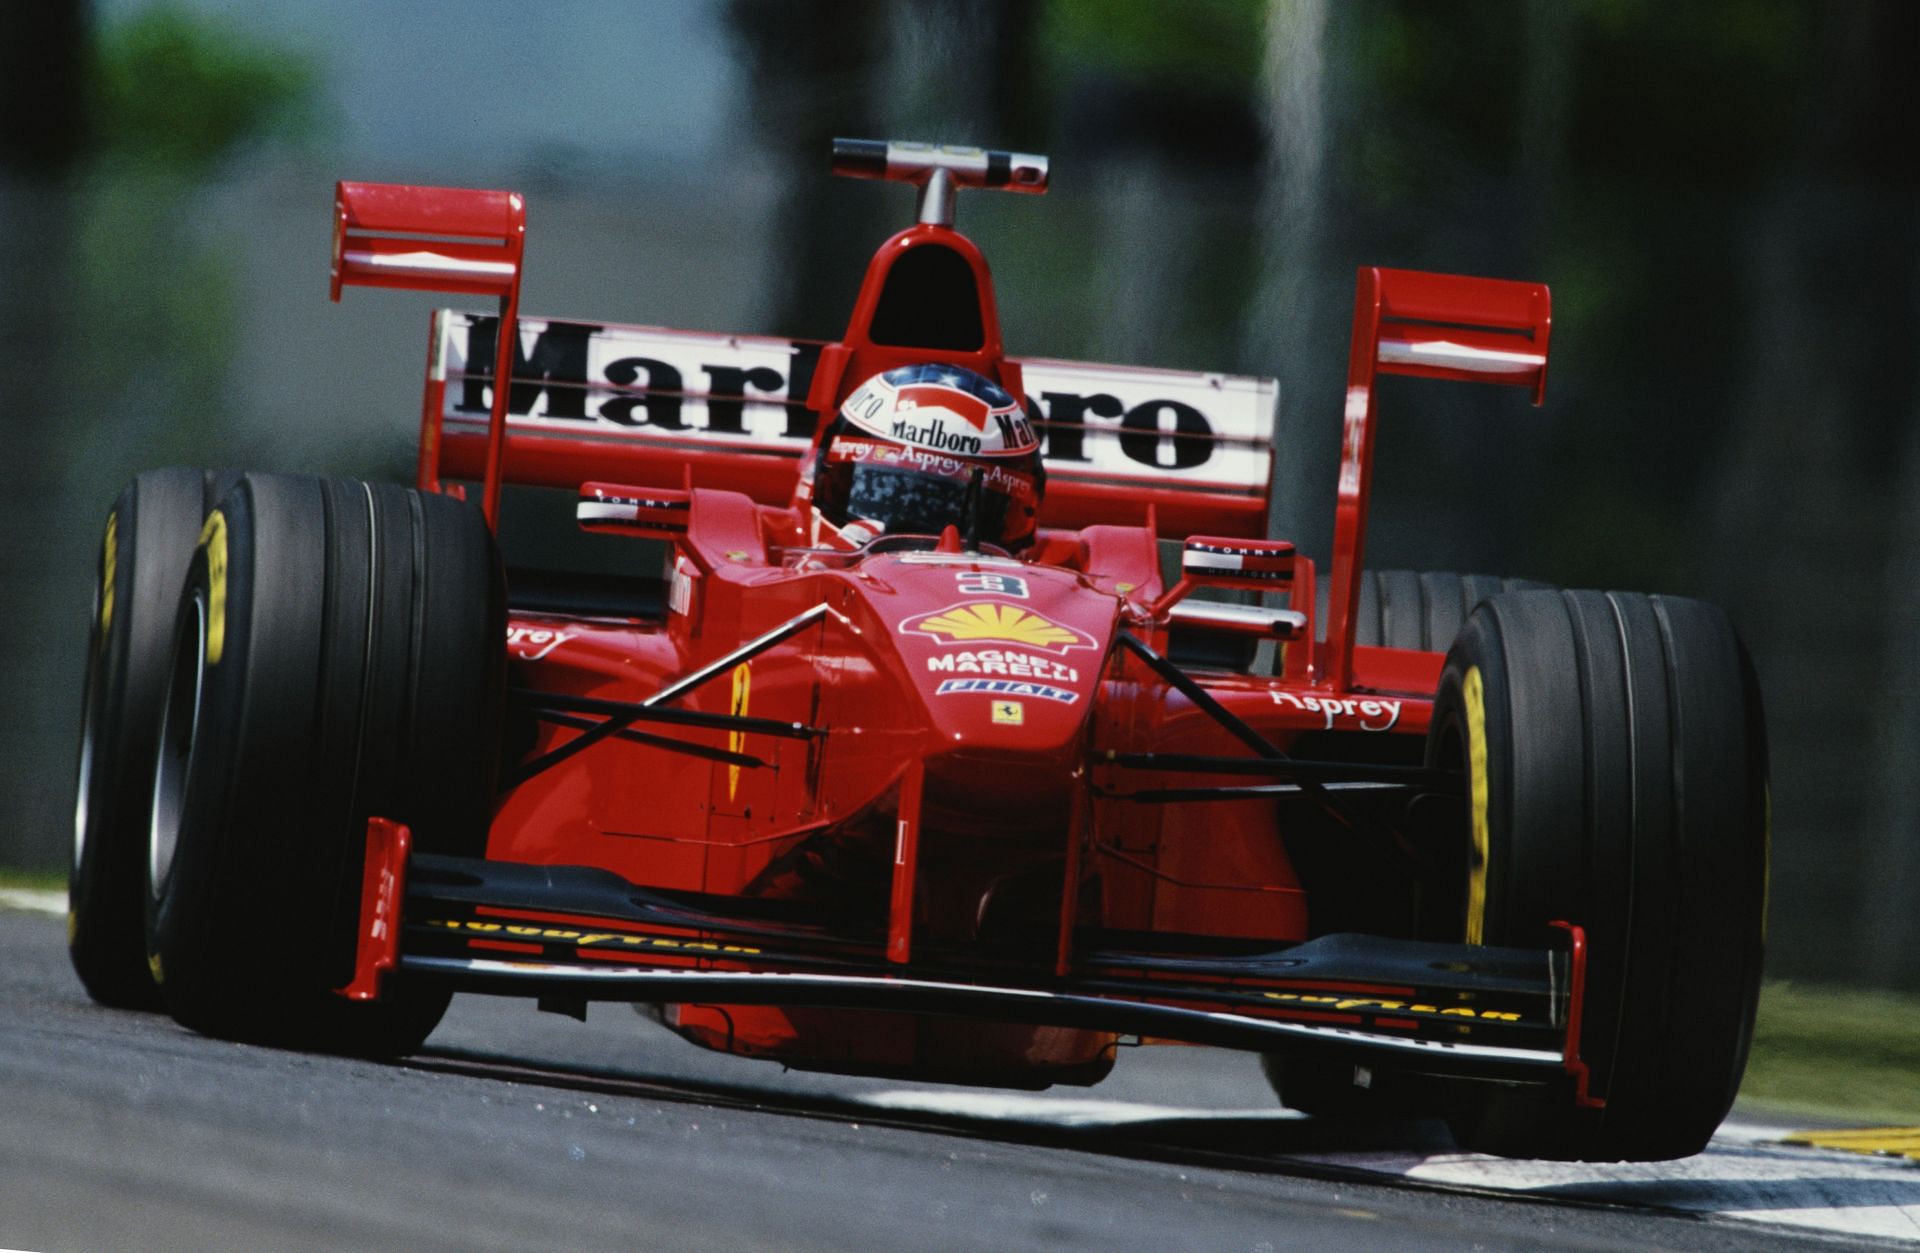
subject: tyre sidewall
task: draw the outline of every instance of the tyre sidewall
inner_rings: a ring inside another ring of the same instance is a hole
[[[318,535],[290,523],[314,488],[311,480],[255,475],[226,497],[215,516],[224,526],[225,561],[218,560],[217,542],[203,542],[194,555],[176,623],[176,653],[193,647],[195,601],[206,606],[209,624],[197,723],[173,861],[164,883],[150,885],[151,941],[169,1007],[183,1022],[221,1035],[232,1029],[217,1007],[272,1000],[312,965],[302,949],[316,918],[299,886],[304,868],[296,855],[321,819],[286,782],[305,773],[313,739],[311,713],[320,635],[313,577],[321,562]],[[218,660],[210,659],[217,620]]]
[[[181,1022],[212,1033],[351,1052],[410,1052],[437,1021],[447,999],[399,984],[377,1004],[349,1004],[332,993],[352,976],[366,820],[374,814],[418,826],[424,849],[478,854],[484,848],[504,658],[504,612],[491,536],[470,505],[356,481],[253,475],[223,502],[225,563],[208,543],[195,554],[177,628],[183,648],[193,648],[195,600],[222,603],[220,659],[203,670],[201,712],[172,872],[153,896],[151,935],[171,1007]],[[422,519],[467,530],[435,539]]]
[[[69,949],[76,970],[94,1000],[126,1008],[158,1008],[160,998],[148,972],[144,939],[145,847],[151,772],[179,593],[204,513],[208,475],[200,470],[170,468],[142,473],[122,491],[109,514],[100,552],[90,623],[76,792],[74,855],[69,870]]]

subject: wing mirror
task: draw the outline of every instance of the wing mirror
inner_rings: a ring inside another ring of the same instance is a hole
[[[1289,591],[1293,582],[1296,556],[1294,543],[1284,540],[1257,540],[1193,535],[1184,542],[1180,580],[1153,605],[1152,612],[1156,617],[1168,611],[1198,586],[1269,592]]]
[[[1287,540],[1252,540],[1195,536],[1185,540],[1182,557],[1182,581],[1195,585],[1263,591],[1285,590],[1293,580],[1296,556],[1295,545]]]

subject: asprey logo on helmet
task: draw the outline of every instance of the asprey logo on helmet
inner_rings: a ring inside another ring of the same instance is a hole
[[[920,448],[949,454],[994,456],[1028,454],[1037,447],[1038,440],[1019,403],[1001,387],[968,369],[935,364],[921,364],[896,368],[867,380],[846,400],[841,412],[852,424],[873,435]]]

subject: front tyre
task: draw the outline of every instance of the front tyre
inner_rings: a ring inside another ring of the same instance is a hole
[[[1505,1155],[1581,1160],[1663,1160],[1700,1152],[1730,1107],[1742,1074],[1752,1030],[1762,958],[1767,830],[1767,760],[1761,704],[1750,661],[1724,614],[1701,601],[1620,593],[1531,591],[1496,595],[1474,612],[1447,656],[1428,740],[1429,763],[1465,773],[1468,799],[1456,837],[1467,867],[1457,904],[1458,931],[1471,943],[1539,948],[1565,941],[1549,923],[1563,919],[1585,928],[1590,953],[1580,1050],[1604,1109],[1576,1108],[1571,1101],[1502,1090],[1458,1111],[1450,1122],[1462,1147]]]
[[[348,1003],[331,992],[351,978],[366,821],[375,814],[407,823],[423,851],[476,854],[483,850],[491,799],[504,657],[504,597],[492,540],[476,508],[442,496],[355,481],[249,474],[206,519],[181,597],[153,791],[149,851],[148,949],[168,1007],[181,1023],[211,1035],[386,1056],[417,1049],[445,1009],[446,998],[394,981],[378,1003]]]
[[[79,978],[95,1002],[119,1008],[158,1009],[161,1001],[146,964],[143,888],[152,760],[169,666],[169,648],[180,591],[206,510],[237,476],[222,472],[168,467],[140,474],[117,497],[105,524],[89,638],[75,799],[73,855],[69,880],[69,954]]]

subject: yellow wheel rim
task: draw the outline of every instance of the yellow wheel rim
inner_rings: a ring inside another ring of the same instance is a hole
[[[1463,698],[1467,720],[1471,813],[1471,833],[1465,939],[1468,944],[1484,945],[1487,880],[1489,853],[1487,756],[1484,711],[1484,684],[1478,667],[1470,667],[1463,682]]]

